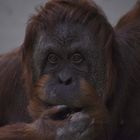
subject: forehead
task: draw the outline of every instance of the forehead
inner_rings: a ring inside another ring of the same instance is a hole
[[[46,33],[45,33],[43,37],[46,43],[46,44],[50,44],[45,46],[48,47],[49,45],[57,47],[69,48],[72,47],[74,48],[74,46],[77,47],[82,47],[80,46],[86,47],[90,45],[92,43],[93,45],[93,43],[92,39],[93,40],[91,36],[91,32],[85,27],[83,25],[75,24],[68,24],[69,23],[65,24],[64,23],[62,24],[58,24],[52,28],[48,29]]]

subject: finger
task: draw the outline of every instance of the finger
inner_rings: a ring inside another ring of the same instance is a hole
[[[55,106],[51,108],[46,110],[43,114],[42,116],[48,116],[48,117],[58,113],[67,109],[67,106],[63,105],[57,105],[59,106]]]

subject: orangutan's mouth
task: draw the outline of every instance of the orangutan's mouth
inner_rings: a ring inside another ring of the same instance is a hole
[[[52,115],[51,118],[54,120],[63,120],[68,118],[73,114],[79,112],[83,111],[82,110],[81,108],[73,108],[65,107],[61,109],[59,113],[58,111],[57,113]]]

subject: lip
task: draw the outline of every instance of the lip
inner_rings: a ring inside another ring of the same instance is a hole
[[[60,120],[64,120],[69,118],[74,114],[82,111],[84,109],[75,107],[69,107],[65,105],[53,105],[49,104],[48,107],[49,109],[54,108],[54,107],[58,109],[59,110],[55,112],[57,113],[51,114],[50,118],[53,120],[57,120],[56,121]]]

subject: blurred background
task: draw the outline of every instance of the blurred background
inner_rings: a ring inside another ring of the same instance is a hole
[[[27,22],[27,21],[31,15],[35,12],[35,8],[37,8],[41,5],[47,1],[48,0],[0,0],[0,53],[3,53],[8,51],[21,45],[24,39],[25,29]],[[131,9],[136,2],[138,0],[95,0],[98,5],[103,9],[112,25],[114,26],[120,17],[124,14],[130,9]]]

